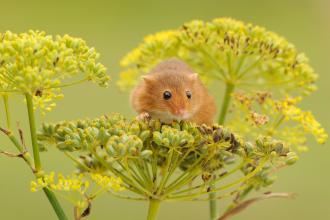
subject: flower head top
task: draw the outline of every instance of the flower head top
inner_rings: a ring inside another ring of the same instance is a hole
[[[16,34],[8,31],[4,33],[0,33],[0,92],[14,92],[28,94],[32,95],[37,100],[36,103],[45,110],[50,110],[54,105],[51,100],[62,97],[60,88],[66,86],[85,81],[91,81],[101,86],[107,86],[109,77],[106,73],[106,69],[101,63],[97,62],[99,55],[94,49],[87,46],[86,42],[79,38],[74,38],[67,35],[54,37],[43,32],[37,31],[30,31],[26,33]]]
[[[227,195],[224,191],[223,196],[234,196],[251,187],[257,189],[270,184],[274,181],[271,175],[278,166],[294,164],[298,157],[282,141],[274,139],[268,136],[260,136],[248,142],[238,135],[231,132],[226,128],[215,124],[211,127],[197,125],[187,122],[174,122],[170,124],[163,124],[156,120],[139,121],[135,120],[128,120],[119,115],[111,115],[93,119],[81,120],[70,122],[62,122],[55,124],[44,124],[38,135],[39,145],[45,147],[50,144],[54,145],[72,159],[81,173],[88,174],[98,172],[120,177],[121,181],[119,185],[131,192],[130,199],[147,200],[151,198],[161,200],[194,200],[205,199],[209,192],[208,185],[213,182],[222,185],[214,190],[219,191],[231,190]],[[92,176],[93,180],[103,186],[108,187],[108,180],[101,176]],[[221,181],[229,176],[240,178],[229,184]],[[111,186],[117,188],[116,184],[112,181]]]
[[[276,34],[258,26],[248,24],[228,18],[218,18],[208,22],[197,20],[192,21],[185,24],[180,28],[170,31],[157,33],[149,36],[134,50],[121,60],[121,64],[124,70],[118,83],[120,87],[126,88],[135,84],[139,76],[147,73],[152,68],[161,61],[172,57],[176,57],[185,61],[203,78],[207,81],[214,80],[219,80],[224,82],[233,84],[237,87],[246,88],[256,87],[269,88],[275,91],[297,94],[308,94],[316,89],[314,83],[317,77],[304,54],[298,52],[292,44]]]

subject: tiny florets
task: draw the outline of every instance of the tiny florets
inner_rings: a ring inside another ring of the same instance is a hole
[[[101,63],[97,62],[99,55],[94,49],[87,46],[86,42],[79,38],[74,38],[67,35],[54,37],[41,31],[31,31],[26,33],[16,34],[9,31],[0,34],[0,92],[4,93],[18,93],[29,94],[34,97],[36,105],[45,111],[51,110],[55,105],[53,101],[63,96],[61,92],[60,88],[84,81],[91,81],[101,86],[107,86],[110,77],[106,73],[106,69]]]
[[[135,120],[128,120],[119,115],[112,115],[98,118],[53,124],[44,124],[38,135],[40,146],[52,144],[74,161],[80,173],[91,175],[91,179],[97,184],[106,189],[109,187],[120,192],[123,187],[139,197],[128,197],[134,199],[184,200],[198,200],[207,195],[209,191],[205,186],[211,183],[222,183],[221,180],[234,173],[241,177],[234,183],[222,186],[214,190],[219,191],[232,187],[232,195],[239,194],[248,187],[258,189],[272,183],[273,178],[272,174],[277,166],[292,165],[298,158],[294,152],[283,142],[270,137],[261,135],[253,141],[246,141],[226,128],[215,124],[211,127],[198,125],[188,122],[174,122],[170,124],[163,124],[156,120],[139,121]],[[110,177],[94,173],[107,173],[120,178],[115,181]],[[114,194],[116,196],[127,198],[123,195]],[[243,183],[245,187],[239,187],[239,183]]]
[[[133,86],[137,83],[138,77],[149,72],[152,68],[160,62],[172,57],[176,57],[185,61],[207,82],[217,80],[233,83],[238,87],[245,88],[257,87],[262,88],[271,88],[278,91],[288,91],[298,94],[308,94],[316,89],[314,83],[317,77],[308,60],[304,54],[297,51],[293,44],[289,43],[286,39],[261,27],[245,23],[229,18],[218,18],[208,22],[196,20],[186,23],[177,29],[157,33],[146,37],[140,45],[122,59],[121,64],[124,69],[118,84],[121,88],[125,88]]]

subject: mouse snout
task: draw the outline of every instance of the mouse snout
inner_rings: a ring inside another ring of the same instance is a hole
[[[183,116],[187,113],[186,112],[185,108],[181,107],[182,108],[178,108],[174,110],[174,114],[177,116]]]

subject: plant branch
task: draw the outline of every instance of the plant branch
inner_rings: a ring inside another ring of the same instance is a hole
[[[33,165],[32,159],[28,151],[21,145],[17,139],[13,134],[11,131],[4,129],[0,127],[0,131],[1,131],[7,136],[17,149],[19,152],[18,156],[24,159],[24,160],[29,166],[33,171],[34,172],[35,172],[34,167],[34,163]]]
[[[5,110],[6,118],[7,128],[10,129],[11,125],[10,113],[9,109],[9,105],[8,94],[4,94],[6,95],[3,95],[3,98]]]
[[[226,116],[228,111],[231,98],[231,96],[235,88],[235,86],[232,82],[228,81],[227,80],[226,85],[225,94],[224,99],[219,117],[218,122],[219,124],[223,125],[225,121]],[[209,202],[210,204],[210,219],[212,220],[216,219],[218,214],[216,200],[216,193],[214,192],[210,192],[209,196],[210,200]],[[211,191],[215,188],[215,184],[213,182],[210,186]]]
[[[225,121],[226,116],[228,111],[231,98],[231,96],[235,88],[235,85],[233,83],[229,82],[227,82],[226,85],[224,100],[222,106],[220,114],[218,121],[219,124],[223,125]]]
[[[30,94],[26,94],[25,96],[26,98],[28,113],[30,129],[31,138],[33,151],[33,154],[35,166],[36,173],[37,172],[41,171],[41,164],[39,152],[39,147],[37,141],[36,127],[34,111],[33,104],[32,96]]]
[[[55,195],[52,191],[47,188],[43,188],[43,190],[52,206],[59,220],[68,220],[68,219],[61,206]]]

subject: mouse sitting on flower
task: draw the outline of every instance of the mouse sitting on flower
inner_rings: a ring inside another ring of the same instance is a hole
[[[174,120],[181,121],[181,120],[190,121],[199,124],[204,124],[209,125],[213,123],[213,119],[216,113],[216,107],[214,99],[203,84],[196,73],[184,62],[175,58],[173,58],[160,63],[155,67],[146,75],[142,77],[142,82],[131,92],[131,105],[138,114],[138,119],[148,118],[149,117],[157,119],[164,123],[170,123]]]

